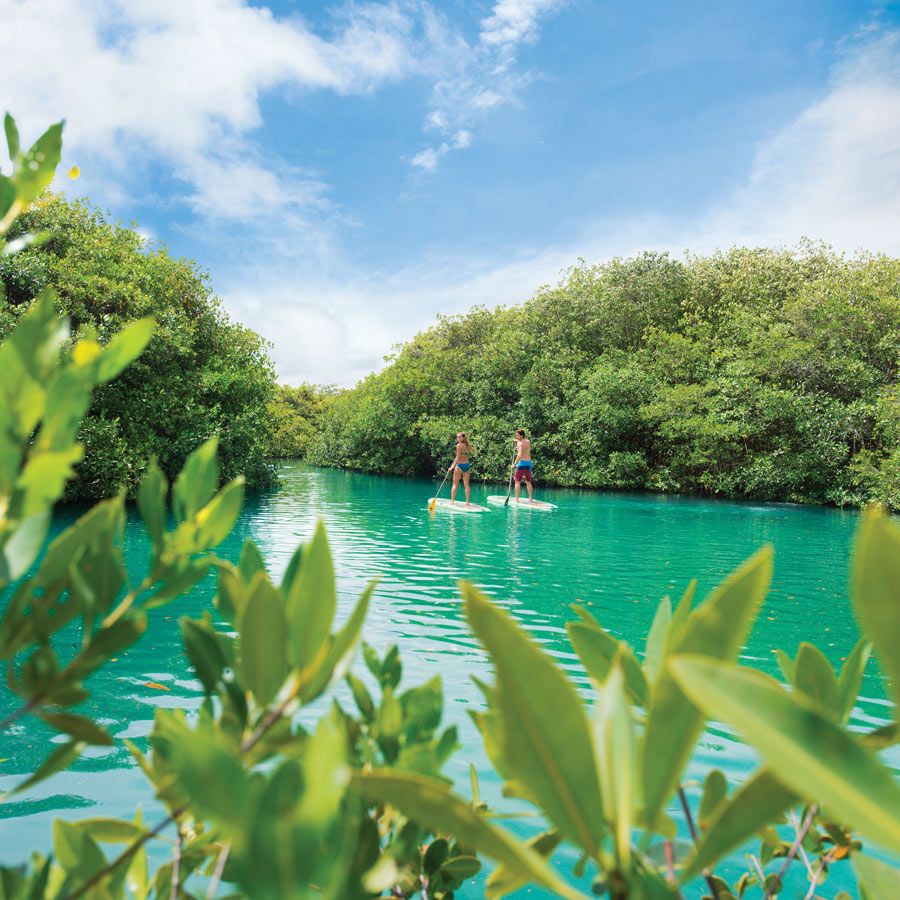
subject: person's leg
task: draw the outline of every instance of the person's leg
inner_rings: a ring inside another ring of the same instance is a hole
[[[466,500],[466,506],[470,505],[470,472],[467,471],[463,473],[463,481]]]
[[[454,469],[453,481],[451,491],[451,504],[455,503],[455,498],[457,491],[460,478],[460,472],[458,468]]]
[[[522,476],[521,471],[517,469],[514,476],[515,484],[514,496],[517,501],[520,497],[521,485],[521,480]]]
[[[529,502],[533,502],[533,491],[531,470],[530,469],[525,472],[527,490],[528,494]]]

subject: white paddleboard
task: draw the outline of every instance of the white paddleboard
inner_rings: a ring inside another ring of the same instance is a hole
[[[487,512],[491,511],[487,507],[474,504],[466,505],[464,500],[458,500],[452,504],[449,499],[439,498],[435,504],[435,510],[443,511],[451,513],[459,513],[470,514]]]
[[[531,502],[526,498],[518,498],[510,497],[508,506],[512,507],[528,509],[536,511],[551,511],[557,509],[556,505],[548,502],[537,500]],[[505,506],[506,495],[491,495],[487,497],[487,502],[492,505],[499,506]]]

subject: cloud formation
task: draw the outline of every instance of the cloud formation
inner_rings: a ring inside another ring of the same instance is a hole
[[[439,132],[442,138],[438,143],[426,147],[411,158],[411,165],[421,170],[432,171],[437,168],[440,159],[453,149],[465,149],[472,141],[472,127],[488,112],[514,100],[517,94],[530,80],[530,73],[517,69],[517,53],[521,45],[533,42],[537,38],[540,22],[563,5],[563,0],[498,0],[492,8],[491,14],[482,20],[477,40],[469,44],[456,33],[451,40],[442,31],[441,22],[432,16],[432,33],[443,38],[436,42],[444,47],[443,62],[432,92],[431,108],[426,119],[426,128]]]
[[[493,247],[482,258],[461,257],[450,247],[397,271],[366,275],[360,274],[301,290],[300,295],[313,306],[320,298],[346,329],[330,358],[320,343],[317,351],[325,362],[318,369],[299,358],[281,371],[292,380],[326,380],[349,384],[382,364],[382,356],[390,347],[432,323],[437,313],[460,313],[476,305],[520,303],[582,257],[593,263],[652,249],[680,255],[686,251],[709,252],[739,244],[755,246],[795,245],[803,238],[828,241],[840,251],[853,252],[860,248],[900,255],[900,31],[865,30],[844,44],[823,96],[758,144],[753,163],[743,182],[719,203],[690,219],[651,214],[583,222],[567,239],[552,246]],[[352,364],[344,368],[340,347],[346,347]]]
[[[182,3],[147,0],[0,0],[0,56],[7,71],[18,74],[0,83],[0,107],[16,110],[26,131],[36,130],[51,120],[67,117],[66,152],[105,157],[120,185],[127,185],[129,174],[149,160],[165,161],[177,177],[190,184],[189,201],[200,214],[236,216],[244,213],[244,205],[228,206],[225,197],[236,198],[240,183],[257,189],[256,207],[266,203],[275,210],[319,203],[322,185],[302,173],[286,171],[256,158],[248,135],[262,124],[261,97],[274,89],[328,90],[341,94],[366,92],[405,76],[415,64],[415,22],[397,3],[348,5],[332,35],[315,35],[301,18],[277,18],[270,10],[239,0],[192,0]]]

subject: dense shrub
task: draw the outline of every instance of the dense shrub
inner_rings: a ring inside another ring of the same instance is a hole
[[[327,402],[336,392],[334,388],[305,384],[295,387],[278,383],[275,389],[274,398],[269,402],[268,410],[271,439],[269,455],[276,458],[303,458],[307,456],[311,444],[318,432]]]
[[[874,498],[898,508],[900,457],[900,260],[866,254],[848,258],[808,243],[793,250],[738,249],[682,261],[651,253],[598,266],[578,265],[559,283],[516,308],[476,309],[463,316],[445,318],[406,344],[387,368],[329,402],[308,456],[317,463],[426,475],[450,460],[454,432],[468,430],[476,449],[475,477],[502,480],[508,472],[511,430],[520,424],[532,432],[537,475],[544,483],[705,493],[769,500],[856,504]]]
[[[123,486],[131,493],[153,455],[166,475],[174,478],[189,453],[212,434],[219,434],[221,467],[226,478],[242,472],[250,485],[267,484],[271,476],[266,460],[268,436],[266,407],[274,391],[274,374],[263,340],[252,331],[229,320],[195,263],[171,257],[164,249],[154,249],[135,231],[109,222],[101,213],[82,203],[51,195],[20,217],[11,230],[10,237],[29,232],[46,232],[46,239],[18,253],[0,257],[0,281],[5,288],[5,300],[0,300],[0,337],[8,333],[42,289],[53,287],[60,312],[70,318],[74,335],[95,329],[101,344],[130,320],[152,315],[158,324],[153,339],[142,357],[114,382],[98,388],[79,435],[86,453],[67,495],[70,499],[112,496]]]

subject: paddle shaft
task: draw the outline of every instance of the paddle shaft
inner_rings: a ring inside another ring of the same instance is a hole
[[[452,469],[451,467],[445,474],[443,481],[442,481],[438,491],[432,500],[429,505],[430,508],[433,508],[438,497]]]

